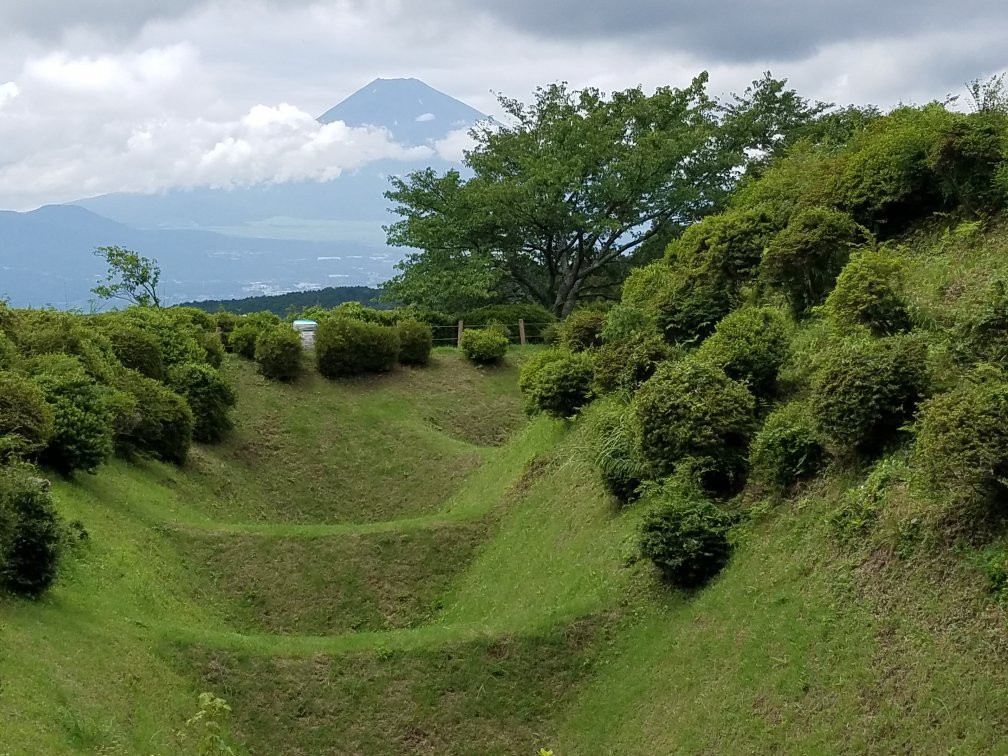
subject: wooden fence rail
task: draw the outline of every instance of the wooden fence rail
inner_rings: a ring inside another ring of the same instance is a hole
[[[541,341],[541,328],[554,323],[527,323],[523,320],[519,320],[516,324],[503,323],[512,333],[517,330],[519,344],[525,345],[534,341]],[[457,346],[466,327],[463,320],[459,320],[457,325],[431,326],[434,334],[433,342],[436,344]],[[526,326],[537,326],[537,336],[533,338],[529,337]]]

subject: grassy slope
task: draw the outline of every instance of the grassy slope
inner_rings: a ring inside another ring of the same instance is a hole
[[[883,537],[841,547],[825,523],[841,496],[867,472],[838,472],[768,511],[744,533],[732,563],[711,587],[691,597],[658,587],[646,566],[630,560],[639,507],[614,511],[586,462],[576,428],[540,418],[498,448],[486,447],[521,425],[512,370],[474,372],[443,351],[437,369],[396,373],[371,385],[307,383],[294,390],[306,406],[284,410],[285,389],[263,385],[245,366],[236,373],[244,401],[234,442],[201,452],[189,470],[115,464],[96,477],[57,487],[63,509],[87,522],[93,541],[64,583],[40,605],[0,604],[4,619],[0,708],[13,750],[57,753],[123,745],[122,752],[162,752],[199,688],[210,686],[235,705],[233,731],[256,753],[376,752],[449,753],[529,753],[547,745],[560,754],[774,752],[1007,752],[1008,616],[986,593],[973,550],[910,549],[901,555]],[[908,251],[908,281],[921,316],[945,322],[956,303],[973,299],[1008,257],[1008,235],[999,229],[981,240],[918,239]],[[333,491],[334,500],[276,502],[268,471],[248,465],[241,444],[261,444],[274,464],[305,441],[327,448],[345,434],[358,456],[383,448],[387,436],[427,447],[397,460],[417,481],[376,466],[377,484],[352,501],[334,495],[367,465],[328,452],[299,470],[315,478],[292,492]],[[470,472],[463,480],[429,475],[428,449]],[[882,518],[896,529],[917,505],[909,494]],[[383,434],[352,434],[364,421],[379,426]],[[255,406],[277,419],[264,424]]]

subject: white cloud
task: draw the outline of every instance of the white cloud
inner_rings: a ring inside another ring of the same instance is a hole
[[[444,160],[453,161],[461,161],[465,151],[472,148],[476,143],[469,134],[469,128],[463,128],[451,132],[442,139],[435,141],[434,148],[438,156]]]
[[[429,113],[424,113],[416,117],[416,122],[429,122],[435,120],[435,114],[427,112]]]
[[[15,82],[11,81],[0,85],[0,108],[4,107],[4,104],[16,98],[20,93],[20,88]]]

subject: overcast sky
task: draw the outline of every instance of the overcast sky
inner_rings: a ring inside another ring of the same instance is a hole
[[[426,0],[323,0],[4,0],[0,5],[0,208],[23,209],[113,191],[153,191],[174,186],[220,186],[309,177],[328,178],[381,157],[417,157],[380,131],[318,125],[313,118],[376,77],[415,77],[488,113],[496,113],[494,91],[526,100],[537,85],[559,80],[611,90],[633,86],[686,85],[699,70],[709,70],[713,95],[739,91],[768,68],[808,97],[845,104],[922,102],[962,92],[965,82],[1007,69],[1008,4],[1002,0],[854,0],[830,4],[805,0],[623,0],[594,7],[582,0]]]

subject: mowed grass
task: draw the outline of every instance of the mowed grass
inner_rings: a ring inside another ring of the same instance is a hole
[[[386,630],[420,624],[439,608],[439,598],[458,571],[463,570],[486,535],[487,525],[480,520],[411,530],[315,537],[277,537],[268,535],[180,533],[176,538],[195,578],[196,600],[216,606],[230,627],[238,632],[325,635],[361,630]]]

